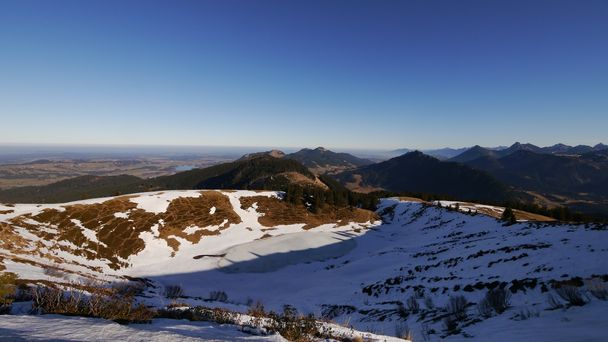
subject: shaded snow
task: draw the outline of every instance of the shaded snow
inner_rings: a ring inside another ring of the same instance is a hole
[[[356,246],[355,241],[345,234],[329,232],[299,232],[272,237],[238,245],[223,251],[224,257],[217,262],[222,271],[230,273],[243,273],[272,272],[289,265],[323,260],[340,257],[346,254]]]
[[[150,324],[139,324],[123,325],[110,321],[99,319],[79,317],[68,317],[56,315],[32,316],[17,315],[19,316],[2,316],[0,320],[0,341],[47,341],[51,340],[62,341],[126,341],[133,342],[140,341],[144,342],[205,341],[287,341],[278,335],[264,336],[249,335],[239,331],[236,326],[228,325],[220,325],[207,322],[195,322],[164,319],[156,319]]]

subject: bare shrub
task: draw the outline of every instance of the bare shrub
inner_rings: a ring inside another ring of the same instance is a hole
[[[214,301],[223,302],[227,302],[228,300],[228,295],[223,291],[211,291],[209,294],[209,300]]]
[[[430,336],[431,330],[428,323],[423,323],[421,326],[421,333],[420,335],[423,341],[425,342],[429,342],[430,340]],[[410,339],[411,342],[414,339]]]
[[[468,303],[467,299],[461,295],[456,296],[451,296],[447,305],[445,309],[449,315],[454,316],[455,319],[459,320],[463,320],[467,318],[466,310]]]
[[[57,266],[47,266],[43,269],[43,273],[46,275],[50,277],[59,278],[65,278],[65,273]]]
[[[184,292],[183,288],[179,285],[169,285],[165,286],[164,294],[166,298],[171,299],[176,299],[184,296]]]
[[[456,317],[453,315],[449,315],[444,318],[443,323],[443,324],[445,331],[451,334],[457,332],[458,328],[458,323]]]
[[[32,294],[32,289],[28,286],[25,284],[19,284],[16,289],[14,301],[17,302],[31,301],[33,299]]]
[[[251,305],[250,306],[247,312],[247,314],[253,317],[262,317],[266,315],[264,306],[260,301],[256,301]]]
[[[412,332],[407,325],[408,324],[404,324],[398,323],[395,327],[395,336],[402,339],[409,340],[411,341],[413,338],[413,336]]]
[[[488,318],[492,316],[493,312],[492,305],[491,307],[490,303],[484,298],[480,300],[481,301],[477,304],[477,308],[479,315],[485,318]]]
[[[33,292],[33,310],[41,313],[88,316],[113,320],[119,323],[136,323],[149,322],[155,315],[155,311],[148,308],[135,300],[135,295],[138,290],[134,287],[121,285],[117,287],[106,288],[102,287],[92,288],[87,288],[88,295],[83,290],[75,289],[70,289],[65,291],[58,288],[39,286]]]
[[[591,294],[595,297],[600,300],[608,300],[608,288],[605,283],[602,282],[597,279],[593,279],[587,283],[587,288]]]
[[[429,310],[433,310],[435,307],[435,305],[432,298],[430,297],[425,297],[424,302],[425,307]]]
[[[219,308],[215,308],[195,307],[193,311],[194,320],[206,321],[215,322],[221,324],[238,324],[238,315],[234,312],[225,309]]]
[[[549,306],[550,310],[554,310],[559,309],[563,307],[563,304],[550,293],[547,295],[547,299]]]
[[[145,285],[140,282],[123,282],[121,283],[116,283],[111,285],[110,291],[115,293],[116,295],[126,297],[133,297],[137,296],[142,295],[145,289]],[[99,289],[102,286],[98,284],[92,286]]]
[[[522,309],[518,312],[517,317],[518,320],[526,320],[532,317],[539,317],[540,315],[540,313],[536,310],[531,310],[527,308],[523,309]]]
[[[10,313],[13,300],[14,302],[17,287],[16,286],[17,277],[16,274],[9,272],[4,273],[0,274],[0,314],[6,314]]]
[[[569,305],[574,306],[583,306],[587,303],[580,292],[577,287],[565,285],[563,285],[555,289],[556,293],[564,300],[568,302]]]
[[[488,310],[492,310],[498,314],[502,314],[510,305],[510,299],[511,295],[508,291],[503,288],[496,288],[488,290],[485,296],[478,305],[478,310],[480,310],[480,314],[485,317],[489,317],[491,315],[491,311],[488,316]]]
[[[309,315],[305,316],[299,315],[297,310],[293,307],[289,305],[285,305],[283,309],[283,313],[279,315],[273,312],[269,313],[269,317],[272,323],[269,328],[270,331],[278,332],[283,337],[290,341],[300,341],[298,342],[314,341],[316,336],[320,336],[322,335],[318,325],[313,315]]]
[[[415,314],[418,313],[420,307],[418,302],[415,297],[411,296],[413,297],[409,297],[406,302],[407,306],[407,309],[411,312]]]

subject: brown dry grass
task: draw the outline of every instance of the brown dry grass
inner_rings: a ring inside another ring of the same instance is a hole
[[[345,184],[346,188],[352,191],[363,193],[372,193],[370,192],[385,190],[382,188],[374,187],[362,184],[363,182],[362,176],[358,174],[353,174],[353,181]]]
[[[357,208],[347,207],[342,208],[328,205],[321,209],[319,213],[313,213],[308,210],[302,205],[294,205],[276,198],[263,196],[241,197],[241,208],[246,209],[250,208],[255,203],[257,203],[258,212],[265,214],[258,219],[261,225],[268,227],[273,227],[277,225],[305,224],[304,229],[311,229],[324,224],[330,224],[334,223],[340,226],[346,225],[350,222],[364,223],[378,219],[377,215],[371,211]]]
[[[539,221],[557,221],[553,218],[542,215],[528,212],[516,209],[513,209],[514,213],[517,220]]]
[[[170,203],[165,213],[161,214],[164,224],[159,230],[161,239],[169,239],[171,235],[183,238],[192,243],[198,243],[203,236],[208,235],[218,235],[220,231],[232,224],[237,224],[241,222],[240,218],[233,209],[228,197],[217,191],[203,191],[200,197],[181,197],[174,200]],[[219,226],[226,220],[228,221],[216,230],[199,229],[194,233],[189,235],[183,231],[190,226],[204,227]],[[175,250],[180,246],[176,239],[171,239],[178,244],[169,245]],[[212,207],[216,207],[215,214],[208,214]]]
[[[401,196],[397,198],[401,201],[405,201],[421,203],[430,203],[427,201],[425,201],[419,198],[406,196]]]
[[[44,240],[57,242],[64,241],[72,243],[77,248],[61,245],[55,245],[58,249],[93,260],[98,259],[108,259],[110,268],[117,269],[128,266],[124,260],[145,249],[145,243],[139,237],[142,232],[149,232],[155,224],[159,227],[159,238],[165,239],[170,247],[176,252],[179,248],[179,241],[172,236],[183,238],[196,244],[204,235],[215,235],[232,224],[241,222],[240,218],[234,211],[227,196],[215,191],[201,192],[200,197],[178,198],[170,202],[166,211],[158,214],[139,209],[136,204],[130,201],[131,196],[117,197],[101,203],[68,205],[64,211],[53,209],[45,209],[36,215],[26,214],[12,218],[8,223],[0,221],[0,247],[18,254],[30,243],[13,230],[13,226],[19,226]],[[78,221],[82,226],[95,232],[100,243],[89,240],[83,233]],[[191,226],[201,227],[194,234],[187,234],[184,230]],[[224,219],[228,221],[215,232],[204,227],[222,225]],[[57,229],[57,235],[44,229],[44,228]],[[114,213],[125,213],[127,217],[116,217]],[[211,207],[216,207],[215,214],[209,214]],[[44,247],[40,242],[38,247]]]
[[[311,179],[300,173],[296,172],[284,172],[277,175],[279,176],[283,176],[288,179],[291,184],[299,185],[305,187],[309,186],[316,187],[320,188],[324,190],[329,190],[328,186],[322,182],[319,178],[315,177],[315,180]]]

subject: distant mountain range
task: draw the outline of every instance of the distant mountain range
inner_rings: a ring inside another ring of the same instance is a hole
[[[512,194],[506,186],[489,174],[459,163],[441,161],[417,151],[407,153],[401,156],[379,163],[361,167],[354,170],[341,173],[337,177],[340,181],[352,190],[360,188],[383,189],[395,192],[415,192],[447,195],[451,197],[481,201],[485,200],[502,201],[512,198]]]
[[[588,213],[602,213],[608,217],[608,149],[606,145],[599,144],[593,147],[569,146],[558,144],[548,147],[540,147],[530,144],[516,143],[509,147],[492,149],[475,146],[447,160],[441,160],[418,151],[406,153],[400,156],[377,163],[345,153],[338,153],[323,148],[305,149],[289,154],[275,150],[244,155],[236,161],[177,173],[172,175],[145,179],[126,175],[106,177],[94,176],[82,176],[43,186],[18,187],[0,191],[0,202],[25,203],[52,203],[148,191],[182,189],[249,189],[282,190],[291,185],[324,189],[348,188],[353,191],[370,192],[380,190],[407,193],[424,193],[460,199],[494,203],[512,200],[527,201],[548,206],[564,205]]]
[[[360,158],[347,153],[337,153],[321,147],[313,149],[306,148],[291,154],[285,155],[285,158],[295,160],[299,162],[317,174],[328,173],[334,173],[366,165],[372,164],[373,162],[369,160]]]
[[[444,160],[452,158],[466,151],[471,148],[466,147],[460,148],[455,148],[445,147],[447,148],[433,149],[422,149],[422,150],[403,148],[390,151],[390,155],[400,155],[411,152],[418,151],[441,160]],[[499,150],[507,148],[506,146],[500,146],[496,147],[491,147],[487,149],[494,150]]]
[[[592,147],[586,145],[570,146],[562,144],[561,143],[546,147],[540,147],[528,143],[524,144],[517,142],[507,148],[502,149],[486,148],[476,145],[451,158],[450,161],[463,162],[468,162],[476,159],[482,157],[500,158],[511,154],[518,151],[527,151],[542,154],[567,155],[579,155],[591,152],[608,149],[608,145],[598,144]]]
[[[599,150],[608,149],[608,145],[600,143],[594,146],[583,145],[571,146],[560,143],[546,147],[540,147],[528,143],[524,144],[517,142],[510,146],[484,147],[477,145],[472,147],[456,148],[424,149],[418,150],[424,153],[441,160],[451,159],[460,162],[474,159],[483,155],[492,154],[498,156],[504,156],[519,150],[526,150],[537,153],[558,154],[564,154],[577,155]],[[403,148],[390,151],[390,155],[401,155],[410,152],[417,151],[418,149]],[[462,154],[471,151],[465,155]]]

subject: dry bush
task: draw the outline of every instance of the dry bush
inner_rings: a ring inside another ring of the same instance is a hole
[[[228,300],[228,295],[223,291],[211,291],[209,294],[209,300],[214,301],[223,302],[227,302]]]
[[[587,303],[580,292],[577,287],[567,285],[563,285],[555,289],[556,293],[564,300],[568,302],[572,306],[583,306]]]
[[[397,324],[395,327],[395,336],[402,339],[409,340],[411,341],[413,339],[413,335],[412,332],[409,327],[405,324]]]
[[[321,337],[322,333],[313,315],[309,315],[305,316],[299,315],[297,310],[293,307],[286,304],[283,309],[283,313],[279,315],[273,312],[268,313],[271,322],[268,328],[270,331],[277,332],[283,337],[290,341],[304,342],[315,341],[315,337]]]
[[[432,298],[430,297],[425,297],[424,302],[425,307],[429,310],[433,310],[435,307],[435,305]]]
[[[17,278],[16,274],[9,272],[4,273],[0,274],[0,314],[6,314],[10,313],[12,305],[16,295],[16,285]]]
[[[527,308],[523,309],[521,309],[516,316],[518,320],[527,320],[532,317],[539,317],[540,315],[540,313],[536,310],[531,310]]]
[[[461,295],[456,296],[451,296],[447,305],[445,309],[449,315],[454,316],[458,320],[463,320],[467,318],[466,310],[468,303],[467,299]]]
[[[597,279],[593,279],[587,283],[587,288],[590,293],[595,297],[600,300],[608,300],[608,288],[605,283],[604,283]]]
[[[418,313],[418,312],[420,308],[419,304],[415,297],[411,296],[413,297],[409,297],[406,302],[407,308],[409,311],[415,314]]]
[[[213,308],[197,307],[192,310],[193,316],[193,320],[207,321],[214,322],[221,324],[238,324],[238,314],[229,310],[220,308]]]
[[[33,310],[40,313],[51,314],[76,315],[81,316],[97,317],[112,320],[121,323],[139,323],[148,322],[156,315],[155,311],[136,301],[135,297],[139,290],[135,287],[126,285],[121,285],[109,288],[99,287],[87,287],[87,294],[84,290],[74,289],[64,290],[57,288],[42,286],[37,287],[33,292]]]
[[[487,318],[491,317],[493,313],[493,309],[489,302],[484,298],[477,304],[477,308],[479,315],[485,318]]]
[[[259,301],[257,301],[251,305],[250,306],[247,312],[247,314],[253,317],[263,317],[266,315],[264,305]]]
[[[65,274],[58,266],[48,266],[43,269],[43,273],[48,276],[50,277],[59,278],[65,278],[66,275]]]
[[[549,309],[552,310],[554,310],[559,309],[563,307],[563,304],[550,293],[547,296],[547,300],[549,305]]]
[[[444,310],[448,313],[444,318],[443,322],[444,328],[448,334],[453,334],[459,332],[458,326],[458,322],[466,319],[467,315],[466,310],[467,310],[468,302],[466,298],[461,295],[456,296],[451,296]]]
[[[20,302],[31,301],[33,298],[32,293],[32,289],[27,285],[22,283],[18,285],[17,286],[14,301],[16,302]]]
[[[165,286],[164,294],[166,298],[171,299],[176,299],[184,296],[184,292],[182,287],[179,285],[169,285]]]
[[[478,304],[478,310],[480,314],[484,317],[490,317],[493,311],[498,314],[502,314],[510,305],[510,299],[511,295],[508,291],[503,288],[496,288],[488,290],[485,296]]]
[[[455,316],[453,315],[449,315],[444,318],[443,323],[444,328],[446,332],[451,333],[449,334],[456,333],[458,330],[458,322]]]

